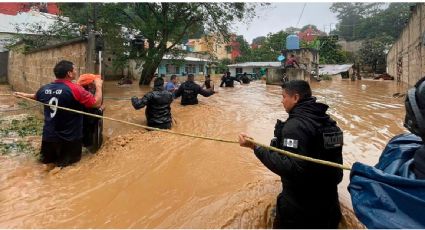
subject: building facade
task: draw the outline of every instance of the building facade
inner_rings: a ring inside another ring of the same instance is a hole
[[[209,53],[217,59],[219,60],[228,59],[233,60],[241,55],[240,48],[240,44],[236,40],[236,35],[232,35],[229,42],[224,42],[218,38],[218,34],[213,36],[204,36],[198,39],[189,39],[186,44],[187,48],[187,51],[192,52],[196,52]]]

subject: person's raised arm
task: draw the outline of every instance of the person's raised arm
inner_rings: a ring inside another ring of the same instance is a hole
[[[94,80],[95,88],[96,86],[96,91],[94,96],[96,101],[94,105],[91,107],[96,108],[100,108],[102,104],[102,90],[103,80],[99,79],[101,78],[97,78]]]
[[[205,97],[208,97],[214,94],[215,93],[214,91],[209,89],[207,90],[202,89],[198,84],[199,90],[198,88],[198,93]]]
[[[143,96],[144,97],[140,99],[135,96],[134,95],[131,99],[131,102],[133,106],[136,110],[140,109],[146,106],[147,105],[152,94],[153,93],[147,93],[147,94]]]

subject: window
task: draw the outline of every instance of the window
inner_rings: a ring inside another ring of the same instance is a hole
[[[166,64],[166,74],[179,74],[180,70],[179,72],[179,67],[175,65],[170,64]]]
[[[193,64],[186,64],[185,72],[188,74],[192,73],[192,74],[196,73],[196,66]]]
[[[242,68],[236,68],[236,74],[241,73],[242,73],[243,69],[242,71]]]
[[[204,72],[204,65],[203,64],[199,64],[199,72]]]

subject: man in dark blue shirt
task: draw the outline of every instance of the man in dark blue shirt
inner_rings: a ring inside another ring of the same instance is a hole
[[[64,167],[81,160],[83,130],[83,115],[51,107],[44,106],[44,121],[42,141],[40,155],[40,161],[45,164],[53,163],[57,166]],[[61,106],[81,111],[84,107],[89,108],[99,108],[102,103],[102,79],[95,80],[96,93],[94,96],[83,88],[71,81],[75,79],[76,73],[74,63],[64,60],[56,64],[54,68],[54,73],[56,77],[55,81],[41,87],[35,94],[31,94],[16,92],[15,95],[31,98],[46,104]]]

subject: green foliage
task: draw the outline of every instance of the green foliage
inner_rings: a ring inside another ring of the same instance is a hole
[[[392,3],[388,4],[380,3],[333,3],[330,9],[333,12],[338,14],[337,17],[339,21],[337,29],[334,33],[349,41],[355,40],[368,39],[379,37],[384,34],[390,36],[393,42],[396,39],[404,27],[410,15],[410,11],[409,6],[413,3]]]
[[[246,18],[251,18],[254,14],[255,4],[237,2],[237,3],[226,2],[212,3],[197,2],[183,3],[151,2],[134,2],[130,3],[63,3],[61,8],[66,16],[70,17],[72,22],[84,23],[84,19],[90,20],[83,16],[91,14],[89,7],[91,5],[95,7],[97,14],[91,20],[96,20],[96,30],[101,32],[108,42],[111,38],[127,40],[131,39],[135,35],[142,35],[147,45],[147,49],[140,49],[135,52],[128,51],[132,58],[137,58],[140,64],[143,62],[143,69],[140,84],[148,84],[161,61],[164,55],[171,52],[178,52],[176,46],[180,44],[189,37],[195,37],[202,33],[218,35],[217,37],[227,42],[230,34],[229,29],[234,20],[243,20]],[[125,46],[125,43],[119,42],[111,42],[110,45],[117,46]],[[128,47],[121,47],[117,50],[122,50],[135,49],[130,46]],[[75,8],[76,4],[81,4]]]
[[[360,50],[355,54],[347,57],[357,63],[370,65],[376,73],[377,67],[385,65],[385,58],[386,52],[390,45],[396,40],[403,29],[410,16],[410,6],[412,3],[391,3],[387,4],[381,3],[333,3],[330,10],[338,14],[339,23],[337,29],[334,33],[349,41],[356,40],[364,40],[363,44]]]
[[[22,140],[23,137],[30,136],[37,136],[41,135],[42,131],[42,120],[32,116],[27,116],[21,119],[15,119],[9,120],[1,118],[0,122],[0,155],[7,154],[24,153],[35,154],[35,149],[27,142]],[[9,139],[10,141],[6,141]]]
[[[217,73],[223,74],[228,71],[228,69],[227,65],[231,64],[231,60],[229,59],[223,59],[219,61],[216,69],[217,71]]]
[[[386,61],[386,52],[385,52],[389,47],[391,37],[386,35],[383,35],[383,36],[372,39],[365,40],[362,45],[362,46],[358,52],[361,58],[361,63],[369,65],[371,66],[375,73],[378,65],[385,65]]]
[[[35,150],[29,143],[22,141],[15,141],[17,142],[7,143],[0,142],[0,155],[9,154],[23,153],[30,154],[36,154]]]
[[[0,128],[0,137],[15,136],[23,137],[26,136],[32,136],[41,135],[42,129],[42,121],[32,116],[29,116],[22,120],[16,120],[16,119],[9,122],[2,121]]]
[[[289,34],[283,31],[280,31],[276,33],[269,33],[264,39],[260,38],[262,39],[256,38],[258,43],[261,39],[260,47],[255,49],[251,49],[248,53],[240,57],[236,58],[236,62],[251,62],[272,61],[276,61],[278,56],[281,54],[281,50],[285,48],[286,42],[286,38]]]
[[[346,53],[341,50],[341,46],[336,43],[337,41],[335,37],[331,36],[326,36],[328,37],[321,37],[319,38],[320,44],[319,54],[320,56],[319,60],[320,64],[341,64],[346,63],[347,59]]]
[[[249,55],[250,51],[250,46],[247,41],[246,41],[242,35],[240,35],[236,37],[236,42],[238,42],[240,46],[239,47],[240,51],[242,56]]]
[[[252,44],[260,45],[263,44],[266,39],[266,37],[264,36],[260,36],[255,38],[254,38],[252,42]]]

